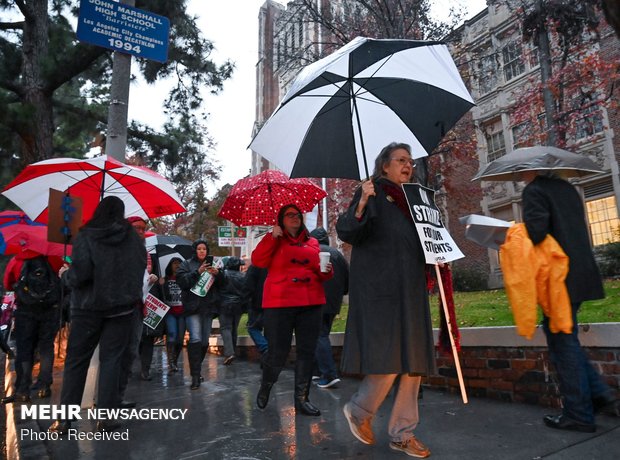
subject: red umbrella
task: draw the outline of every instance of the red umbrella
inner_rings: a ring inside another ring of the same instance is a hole
[[[171,183],[162,176],[147,168],[125,164],[105,155],[90,159],[57,158],[46,160],[28,165],[1,193],[15,203],[37,222],[47,223],[48,217],[47,208],[50,188],[82,198],[83,206],[83,220],[88,221],[100,200],[107,196],[116,196],[123,200],[127,217],[134,215],[146,218],[152,218],[186,211]]]
[[[325,191],[316,185],[311,180],[302,178],[290,179],[282,172],[275,170],[267,170],[257,175],[239,180],[233,187],[219,212],[218,216],[229,220],[237,225],[243,226],[248,225],[275,225],[277,214],[282,205],[295,204],[303,212],[310,212],[317,203],[327,195]]]
[[[16,255],[17,258],[26,259],[42,255],[63,257],[65,254],[65,245],[47,241],[47,226],[41,225],[36,226],[23,224],[17,224],[6,227],[0,228],[6,247],[3,254],[10,255]],[[67,245],[67,255],[71,254],[71,246]]]
[[[23,211],[8,210],[0,212],[0,229],[8,226],[17,224],[36,225],[43,225],[38,223],[33,222]]]

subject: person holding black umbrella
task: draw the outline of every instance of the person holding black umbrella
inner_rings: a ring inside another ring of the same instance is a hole
[[[436,371],[430,310],[425,275],[425,259],[414,223],[401,184],[410,182],[414,169],[410,146],[402,143],[391,143],[382,149],[375,161],[375,167],[371,179],[362,182],[346,212],[339,217],[336,227],[340,239],[352,245],[349,285],[349,308],[341,366],[345,373],[366,375],[357,391],[343,409],[353,435],[363,443],[371,445],[375,443],[372,420],[394,383],[399,381],[388,425],[391,449],[404,452],[408,455],[423,458],[430,455],[430,450],[414,436],[414,431],[419,421],[418,396],[422,375],[431,375]]]
[[[529,237],[536,246],[550,234],[555,239],[569,258],[569,269],[565,281],[571,304],[573,328],[570,334],[551,331],[549,317],[543,316],[543,326],[549,349],[549,358],[556,370],[563,401],[562,414],[544,416],[544,423],[552,428],[585,432],[596,432],[595,413],[604,412],[614,415],[620,415],[620,406],[612,390],[593,367],[579,342],[577,314],[583,301],[604,298],[605,294],[601,278],[591,247],[582,199],[576,189],[568,182],[553,172],[526,171],[519,174],[527,184],[522,194],[523,218]]]

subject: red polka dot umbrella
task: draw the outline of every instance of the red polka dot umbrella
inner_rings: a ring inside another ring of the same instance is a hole
[[[308,179],[303,178],[289,179],[282,171],[272,170],[267,170],[257,175],[239,180],[233,187],[219,212],[218,216],[226,219],[240,226],[261,225],[269,226],[275,224],[278,211],[283,205],[294,204],[303,212],[310,212],[320,200],[328,195],[325,191]]]

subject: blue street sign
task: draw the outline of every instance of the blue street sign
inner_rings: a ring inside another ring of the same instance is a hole
[[[77,31],[77,38],[82,41],[109,49],[160,62],[167,62],[170,23],[168,18],[110,0],[81,0]]]

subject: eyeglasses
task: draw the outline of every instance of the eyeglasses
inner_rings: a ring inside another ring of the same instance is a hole
[[[300,220],[302,216],[301,213],[293,212],[288,212],[284,214],[285,217],[293,219],[294,218],[300,218]]]
[[[415,168],[415,161],[412,159],[403,157],[401,158],[392,158],[390,159],[397,162],[402,166],[409,165],[414,168]]]

